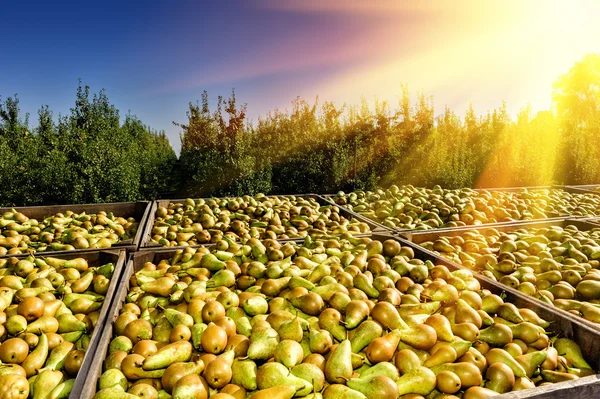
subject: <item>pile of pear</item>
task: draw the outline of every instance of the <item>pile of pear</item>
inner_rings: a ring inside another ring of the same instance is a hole
[[[274,240],[231,246],[226,261],[222,251],[205,248],[177,250],[171,258],[145,263],[130,279],[130,289],[115,321],[95,399],[171,398],[176,399],[246,399],[287,399],[304,397],[309,399],[482,398],[594,374],[575,341],[550,336],[549,323],[527,309],[521,309],[483,288],[470,270],[463,269],[451,272],[447,267],[416,258],[413,250],[392,239],[383,242],[362,238],[320,240],[281,244]],[[273,251],[285,254],[283,259],[271,261]]]
[[[488,277],[559,308],[572,313],[594,323],[600,323],[600,227],[581,232],[574,224],[563,227],[557,226],[538,228],[525,228],[509,232],[501,232],[496,229],[488,229],[483,232],[472,230],[457,236],[443,236],[433,241],[424,242],[420,245],[468,268],[479,271]]]
[[[41,221],[28,217],[23,213],[13,209],[2,214],[0,218],[0,256],[24,254],[35,252],[66,251],[78,249],[106,249],[121,241],[133,238],[137,231],[139,223],[133,217],[125,218],[116,216],[109,212],[100,211],[96,214],[76,213],[68,211],[47,217]]]
[[[281,239],[311,237],[316,238],[346,234],[362,234],[370,232],[370,228],[366,223],[353,219],[347,219],[339,213],[339,208],[328,205],[320,205],[315,199],[292,196],[268,196],[260,195],[214,199],[187,199],[183,203],[171,203],[166,207],[159,207],[155,214],[155,220],[152,231],[152,242],[164,246],[182,246],[215,243],[226,239],[236,242],[245,241],[251,238],[260,239]]]
[[[592,194],[573,194],[560,189],[525,189],[515,191],[475,190],[467,188],[450,190],[436,186],[431,189],[417,188],[410,185],[400,187],[393,185],[387,189],[378,189],[374,191],[357,191],[347,194],[341,191],[331,198],[334,202],[377,222],[391,228],[415,230],[422,230],[524,220],[545,219],[550,216],[566,215],[585,216],[600,215],[600,196]]]
[[[92,331],[97,321],[114,269],[113,263],[95,267],[89,266],[86,259],[80,258],[68,260],[52,257],[40,258],[30,256],[24,259],[10,258],[0,259],[0,399],[63,399],[69,396],[89,345]]]

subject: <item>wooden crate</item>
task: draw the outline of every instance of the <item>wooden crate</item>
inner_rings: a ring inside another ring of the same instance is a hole
[[[160,200],[154,201],[150,211],[141,243],[140,250],[151,250],[163,248],[176,249],[181,249],[186,248],[186,246],[164,247],[152,242],[151,237],[152,233],[151,233],[154,226],[156,210],[160,207],[166,207],[171,203],[183,203],[184,199],[162,199]],[[348,220],[355,219],[368,225],[371,230],[371,233],[361,234],[355,234],[356,237],[364,236],[375,232],[384,230],[379,225],[371,220],[355,214],[342,207],[331,203],[318,195],[312,194],[303,194],[294,196],[308,199],[312,198],[321,205],[332,205],[338,208],[340,216],[342,216]],[[302,239],[300,238],[292,238],[288,239],[283,239],[279,241],[297,241]],[[197,247],[212,245],[212,243],[205,244],[193,245],[192,248]],[[291,197],[288,195],[283,195],[279,197]],[[219,200],[224,198],[213,198]],[[207,197],[203,200],[209,200]]]
[[[64,259],[85,258],[90,266],[100,266],[109,263],[113,263],[115,267],[103,305],[100,309],[100,313],[95,327],[90,338],[90,343],[85,355],[82,365],[74,383],[70,398],[79,398],[74,393],[81,390],[86,384],[88,380],[88,373],[90,368],[96,361],[95,357],[97,352],[96,349],[98,344],[101,339],[107,324],[113,323],[110,317],[110,311],[115,293],[119,290],[119,285],[121,282],[121,277],[126,261],[126,251],[122,249],[105,249],[107,250],[92,251],[63,254],[57,257]]]
[[[512,232],[520,229],[543,228],[555,226],[564,227],[568,225],[573,225],[581,231],[585,231],[600,227],[600,224],[590,223],[590,221],[582,219],[562,219],[560,220],[549,220],[511,223],[501,226],[483,226],[485,227],[472,226],[465,228],[442,231],[430,232],[426,231],[422,232],[411,232],[407,239],[411,242],[417,245],[427,241],[434,241],[441,237],[448,237],[459,236],[469,231],[478,231],[483,234],[491,229],[494,229],[500,232]],[[577,321],[599,331],[600,331],[600,324],[593,323],[561,309],[554,307],[555,311],[561,314],[565,317],[573,318]],[[496,283],[507,290],[518,291],[498,282]],[[467,268],[449,260],[446,260],[450,263],[462,268]],[[438,256],[435,252],[429,251],[419,246],[422,250]],[[543,304],[544,303],[530,296],[530,299]],[[477,270],[472,272],[479,274]]]
[[[505,301],[514,304],[518,307],[531,309],[544,319],[552,323],[548,330],[556,332],[577,342],[583,350],[589,363],[596,369],[600,363],[600,331],[578,322],[574,317],[567,317],[541,302],[524,295],[514,290],[508,290],[498,283],[479,275],[475,274],[475,278],[480,282],[482,288],[487,289],[496,294],[504,293],[506,297]],[[76,391],[77,398],[90,399],[94,396],[97,390],[97,382],[102,373],[103,361],[105,359],[109,344],[113,337],[113,328],[112,324],[119,314],[129,289],[129,280],[135,271],[140,270],[146,262],[158,262],[163,259],[169,259],[174,253],[175,249],[169,248],[160,250],[139,252],[131,254],[120,280],[119,287],[116,293],[110,309],[108,319],[96,348],[95,361],[88,369],[87,382],[83,389]],[[597,396],[573,396],[577,398],[590,397],[600,398],[600,387],[595,376],[583,379],[554,384],[551,386],[553,391],[564,392],[574,395],[574,392],[582,392],[591,393]],[[370,237],[375,240],[384,241],[390,239],[398,240],[402,245],[412,247],[415,253],[415,257],[424,260],[430,260],[436,264],[446,265],[451,271],[464,268],[419,247],[418,245],[386,233],[376,233]],[[553,397],[547,395],[549,387],[541,387],[525,391],[508,393],[497,397],[501,399],[532,398],[540,399]],[[530,395],[528,396],[513,396],[515,395]]]
[[[110,248],[123,249],[130,251],[134,251],[139,248],[150,212],[153,203],[146,201],[139,201],[137,202],[107,203],[95,204],[83,204],[40,206],[4,208],[0,208],[0,214],[15,209],[30,218],[34,218],[40,221],[47,217],[52,216],[59,212],[72,211],[76,213],[86,212],[88,214],[98,213],[99,211],[111,212],[116,216],[127,218],[132,217],[139,223],[137,232],[134,238],[121,241]],[[65,254],[89,252],[94,249],[78,249],[70,251],[52,251],[38,252],[37,254],[60,256]],[[8,254],[3,257],[26,256],[29,254],[11,255]]]

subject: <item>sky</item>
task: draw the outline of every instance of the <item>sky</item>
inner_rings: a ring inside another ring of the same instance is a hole
[[[535,112],[550,108],[552,82],[586,54],[600,51],[600,2],[593,0],[409,0],[326,0],[168,1],[160,0],[83,2],[79,1],[39,2],[23,0],[3,3],[0,13],[0,95],[3,99],[18,92],[22,111],[31,113],[33,126],[39,106],[48,104],[56,116],[67,113],[74,102],[79,78],[95,92],[103,88],[123,115],[129,111],[154,128],[166,131],[173,147],[179,151],[179,130],[171,121],[184,122],[187,103],[199,100],[204,89],[215,102],[218,95],[228,96],[235,87],[237,100],[248,105],[248,116],[253,120],[275,108],[286,109],[297,96],[309,101],[332,101],[340,105],[380,99],[396,106],[401,84],[407,84],[412,93],[421,92],[433,96],[437,114],[447,106],[462,115],[471,103],[477,113],[486,113],[505,102],[511,115],[529,103]]]

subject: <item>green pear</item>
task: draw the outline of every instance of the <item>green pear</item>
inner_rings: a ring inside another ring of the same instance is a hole
[[[47,398],[50,392],[60,384],[64,381],[64,376],[62,372],[53,370],[42,370],[37,376],[34,382],[31,386],[31,390],[33,393],[32,399],[40,399]]]
[[[255,362],[249,359],[243,360],[235,359],[232,364],[232,383],[243,387],[249,391],[253,391],[257,389],[257,372],[258,368]]]
[[[291,369],[291,373],[295,376],[303,379],[307,381],[312,384],[315,392],[321,392],[325,384],[325,377],[323,372],[317,365],[310,363],[303,363],[295,366]]]
[[[223,269],[216,272],[207,282],[207,289],[213,289],[217,287],[231,287],[235,285],[236,279],[235,274],[231,271],[227,269]]]
[[[348,387],[364,394],[368,398],[397,399],[399,390],[398,385],[391,378],[381,375],[374,375],[372,376],[350,379],[345,383]]]
[[[226,263],[220,260],[213,254],[207,254],[202,257],[201,263],[200,261],[200,266],[210,270],[210,271],[215,272],[226,268]],[[182,269],[184,269],[184,267],[182,264]]]
[[[399,374],[398,370],[392,363],[386,362],[380,362],[373,366],[366,369],[360,373],[360,377],[364,378],[376,375],[382,375],[391,378],[394,382],[399,378]]]
[[[180,324],[184,325],[191,329],[194,324],[194,319],[189,314],[178,311],[174,309],[165,309],[164,314],[167,319],[173,328],[174,327]]]
[[[58,333],[65,333],[77,331],[87,331],[87,324],[84,322],[77,319],[74,315],[64,314],[59,315],[55,318],[58,322]]]
[[[99,389],[111,388],[115,388],[120,387],[123,391],[127,390],[128,385],[128,381],[124,374],[118,369],[110,369],[103,372],[99,380],[98,385]]]
[[[108,389],[103,389],[99,391],[94,395],[93,399],[139,399],[138,395],[129,394],[118,388],[106,388]]]
[[[330,384],[323,392],[323,399],[367,399],[367,396],[360,392],[350,388],[345,385],[339,384]]]
[[[291,320],[283,322],[277,331],[281,340],[292,340],[297,342],[301,342],[303,337],[303,329],[299,317],[295,317]]]
[[[535,351],[522,355],[513,357],[522,367],[525,371],[528,378],[532,378],[535,373],[539,368],[541,364],[545,361],[548,353],[544,350],[545,351]]]
[[[247,354],[248,357],[253,360],[260,360],[265,361],[273,357],[276,348],[279,342],[279,336],[275,330],[271,328],[263,328],[251,333],[250,339],[250,343]]]
[[[513,370],[515,377],[526,377],[526,371],[509,353],[502,349],[498,348],[493,348],[486,353],[485,357],[488,364],[492,364],[498,362],[503,363]]]
[[[129,353],[133,348],[133,344],[131,340],[127,337],[123,335],[116,337],[110,342],[108,352],[109,354],[121,351]]]
[[[312,391],[312,384],[304,379],[295,376],[282,364],[275,362],[270,362],[264,364],[258,368],[257,375],[257,384],[259,389],[265,389],[280,385],[290,385],[295,387],[296,391],[296,396],[305,396]]]
[[[54,388],[50,393],[47,399],[66,399],[69,397],[75,382],[74,378],[65,381]]]
[[[38,343],[35,349],[31,351],[25,360],[20,364],[25,370],[28,378],[38,373],[41,368],[43,367],[48,355],[48,339],[46,334],[42,334],[39,339]]]
[[[236,333],[249,337],[250,337],[252,329],[250,321],[245,312],[241,308],[237,307],[232,307],[226,311],[226,315],[232,319],[236,325]]]
[[[45,365],[44,369],[55,370],[63,370],[65,360],[70,351],[74,348],[75,344],[68,342],[61,342],[51,351]]]
[[[195,349],[199,350],[203,350],[202,349],[201,341],[202,335],[208,326],[204,323],[197,323],[192,326],[191,332],[192,334],[192,343]]]
[[[355,330],[353,335],[350,341],[351,343],[351,348],[353,353],[358,353],[370,344],[373,339],[380,338],[383,334],[383,330],[380,324],[372,320],[366,320],[359,325]]]
[[[164,346],[154,353],[147,356],[143,363],[142,368],[145,370],[152,370],[163,369],[176,362],[187,362],[191,358],[193,349],[192,344],[187,341],[181,340]]]
[[[304,358],[304,352],[302,346],[298,342],[291,340],[284,340],[280,341],[275,350],[274,355],[275,361],[281,363],[287,367],[291,368],[301,363]]]
[[[397,395],[400,396],[408,394],[416,394],[426,396],[430,394],[436,387],[436,376],[433,371],[428,368],[420,366],[403,375],[396,382],[398,389]]]
[[[340,312],[332,308],[327,308],[320,314],[318,318],[318,322],[319,328],[329,331],[333,338],[338,341],[342,341],[347,338],[348,334],[346,328],[342,325],[341,316]]]
[[[349,340],[344,340],[331,352],[325,364],[325,375],[329,383],[343,383],[352,376],[353,372],[351,344]]]
[[[317,330],[311,329],[309,333],[309,348],[312,353],[326,354],[330,349],[333,344],[333,339],[331,335],[328,331],[324,330]]]
[[[577,344],[577,343],[570,339],[564,338],[559,338],[554,341],[554,347],[558,352],[559,355],[562,356],[574,366],[577,368],[586,369],[592,369],[592,367],[587,363],[582,354],[581,350]]]
[[[294,386],[284,385],[280,385],[257,391],[250,396],[249,399],[291,399],[296,393],[296,389]]]
[[[260,296],[253,296],[248,299],[243,303],[242,307],[245,313],[249,316],[254,316],[258,315],[267,314],[269,309],[269,305],[264,297]]]

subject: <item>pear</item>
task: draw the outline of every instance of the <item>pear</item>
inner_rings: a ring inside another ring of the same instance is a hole
[[[108,388],[99,390],[94,396],[93,399],[140,399],[137,395],[130,394],[125,392],[119,388]]]
[[[498,316],[510,322],[515,323],[521,323],[525,321],[520,314],[517,307],[511,303],[502,303],[498,308],[497,312],[497,316]]]
[[[580,378],[576,375],[564,372],[555,371],[551,370],[542,370],[540,374],[543,379],[548,382],[555,383],[577,379]]]
[[[488,364],[492,364],[498,362],[505,364],[513,370],[515,377],[526,377],[527,375],[524,369],[509,353],[502,349],[498,348],[492,348],[485,356]]]
[[[367,399],[367,396],[360,392],[352,389],[345,385],[339,384],[330,384],[323,392],[323,399]]]
[[[193,362],[175,362],[168,366],[163,375],[161,381],[161,386],[166,392],[171,393],[174,387],[178,380],[186,375],[191,374],[196,374],[200,375],[205,367],[204,363],[200,360]]]
[[[441,346],[437,351],[433,353],[431,357],[426,360],[423,365],[430,368],[441,364],[448,363],[453,363],[458,357],[456,350],[452,346],[449,345],[445,346]]]
[[[426,350],[430,349],[437,341],[437,335],[436,330],[432,327],[426,324],[420,324],[405,330],[401,331],[401,341],[417,349]]]
[[[357,300],[352,300],[347,304],[345,311],[345,318],[344,320],[346,328],[353,329],[360,325],[369,315],[371,310],[365,301]]]
[[[381,375],[372,376],[357,378],[353,378],[347,381],[346,384],[349,388],[353,389],[362,393],[368,398],[396,399],[398,397],[399,389],[397,384],[389,377]]]
[[[154,353],[147,356],[143,363],[142,368],[147,371],[167,368],[170,364],[177,362],[187,362],[191,357],[193,348],[191,343],[185,340],[181,340],[164,346]]]
[[[328,382],[332,384],[337,383],[343,383],[353,375],[351,344],[349,340],[344,340],[334,349],[327,359],[325,366],[325,375]]]
[[[163,343],[169,343],[170,341],[169,337],[171,336],[172,327],[166,317],[161,317],[157,322],[155,326],[153,327],[151,336],[152,340]]]
[[[275,362],[270,362],[264,364],[258,368],[257,377],[257,385],[259,389],[265,389],[280,385],[288,385],[293,386],[296,390],[296,396],[304,396],[312,391],[312,384],[304,379],[295,376],[282,364]]]
[[[84,322],[77,319],[74,315],[66,314],[62,314],[56,317],[59,326],[58,329],[58,333],[65,333],[77,331],[87,331],[87,324]],[[45,331],[46,333],[51,332],[56,332],[54,331]]]
[[[372,319],[380,324],[383,328],[392,330],[397,329],[404,330],[410,327],[403,321],[395,307],[391,303],[387,302],[378,302],[371,311],[371,315]]]
[[[122,335],[116,337],[110,342],[108,352],[110,354],[117,352],[124,352],[129,353],[133,348],[133,344],[131,340],[127,337]]]
[[[289,385],[280,385],[260,390],[251,395],[248,399],[290,399],[294,396],[296,392],[296,387]]]
[[[172,399],[207,399],[208,397],[207,387],[203,378],[196,374],[189,374],[180,378],[175,384],[172,390]]]
[[[503,347],[509,343],[513,341],[513,333],[510,327],[504,324],[495,324],[480,331],[479,340],[487,343],[491,346],[496,347]]]
[[[302,347],[298,342],[290,340],[284,340],[280,341],[275,350],[274,357],[276,362],[282,363],[284,365],[288,368],[291,368],[301,363],[304,357],[304,353]]]
[[[75,381],[74,377],[71,379],[67,380],[60,384],[55,387],[50,393],[47,399],[68,399],[73,388]]]
[[[577,343],[570,339],[566,338],[559,338],[554,341],[554,348],[558,351],[558,355],[562,356],[570,363],[576,368],[587,369],[593,369],[586,361],[583,357],[581,350],[577,344]]]
[[[131,386],[126,392],[138,396],[142,398],[154,399],[158,399],[159,394],[156,388],[149,384],[144,383],[140,383]]]
[[[70,351],[74,348],[75,344],[68,342],[62,342],[55,347],[50,353],[45,365],[44,369],[55,370],[62,370],[64,366],[65,360]]]
[[[360,377],[363,378],[376,375],[382,375],[388,377],[394,381],[396,381],[399,377],[398,369],[391,363],[387,362],[380,362],[373,366],[368,368],[360,373]]]
[[[433,371],[425,367],[419,366],[400,377],[396,382],[398,389],[397,395],[400,396],[410,394],[416,394],[425,396],[430,394],[436,388],[436,376]]]
[[[502,363],[495,363],[490,365],[486,371],[485,378],[485,387],[499,393],[504,393],[508,392],[512,390],[515,383],[515,377],[513,371],[506,365]]]
[[[403,333],[399,330],[394,330],[380,338],[376,338],[369,344],[365,350],[365,353],[370,363],[389,362],[392,358],[397,348]]]
[[[42,370],[36,377],[34,382],[31,386],[31,390],[33,393],[32,399],[39,399],[46,398],[52,390],[58,386],[64,380],[64,376],[62,372],[53,370]]]
[[[123,373],[118,369],[110,369],[105,371],[104,371],[100,377],[98,384],[99,389],[114,388],[120,388],[124,391],[127,389],[128,385],[127,379]]]
[[[438,340],[446,341],[447,342],[451,342],[454,340],[454,336],[451,325],[449,321],[445,316],[438,314],[433,314],[426,319],[425,323],[433,328],[436,332]]]
[[[174,327],[180,324],[184,325],[191,329],[194,324],[194,319],[189,314],[181,312],[177,310],[173,309],[165,309],[164,315],[170,323],[172,327]]]
[[[323,372],[320,367],[314,364],[310,363],[303,363],[295,366],[291,369],[291,373],[295,376],[303,379],[311,383],[315,392],[321,392],[325,384],[325,377]]]
[[[373,340],[382,336],[383,330],[380,324],[372,320],[366,320],[359,325],[355,330],[350,340],[351,344],[352,352],[357,353],[361,351],[370,344]]]
[[[466,301],[459,297],[456,304],[456,313],[454,322],[457,324],[467,323],[471,323],[475,325],[479,329],[482,325],[482,321],[481,317],[476,310],[471,307]]]
[[[300,318],[296,317],[291,320],[283,322],[277,331],[281,340],[292,340],[297,342],[301,342],[303,337],[303,329],[299,319]]]
[[[481,373],[480,369],[474,364],[466,362],[459,362],[455,363],[446,363],[436,366],[432,367],[431,370],[436,375],[444,371],[450,371],[457,375],[461,379],[461,388],[467,388],[473,386],[477,386],[481,384],[483,379]]]
[[[243,302],[242,307],[244,311],[248,316],[252,316],[265,314],[269,311],[269,306],[265,298],[261,296],[254,296]]]
[[[292,305],[303,312],[309,315],[318,316],[322,311],[325,307],[325,305],[322,297],[316,293],[310,292],[306,294],[292,299]]]
[[[378,290],[372,285],[372,283],[366,275],[361,273],[357,275],[353,278],[353,286],[358,289],[364,292],[370,298],[376,299],[380,294]]]
[[[331,335],[328,331],[324,330],[311,330],[309,334],[309,349],[311,353],[325,354],[328,352],[333,344],[333,340]]]
[[[416,350],[408,349],[401,349],[396,352],[394,363],[400,374],[406,374],[421,366],[422,362],[421,358],[417,355]]]
[[[406,317],[410,315],[432,314],[436,312],[440,309],[441,303],[438,301],[432,301],[432,302],[413,304],[401,304],[397,309],[397,310],[401,317]]]
[[[467,389],[462,395],[462,399],[484,399],[495,396],[500,395],[496,391],[483,387],[478,387],[474,386]]]
[[[49,316],[43,316],[28,325],[26,331],[30,333],[38,334],[47,333],[56,333],[60,328],[58,320],[56,318]]]
[[[319,327],[330,332],[330,333],[337,341],[341,341],[347,338],[347,332],[345,327],[341,323],[341,316],[340,312],[332,308],[327,308],[319,315],[318,319]]]
[[[513,358],[522,366],[525,371],[528,378],[532,378],[535,373],[546,359],[548,352],[546,351],[535,351],[522,355]]]
[[[45,362],[48,355],[48,339],[45,333],[40,336],[38,344],[34,350],[30,352],[26,359],[20,364],[25,370],[28,378],[38,373],[39,370],[43,367]]]
[[[121,362],[121,370],[128,380],[134,380],[148,378],[161,378],[166,370],[164,369],[160,369],[148,371],[143,369],[142,366],[146,358],[138,354],[128,354]]]
[[[272,357],[279,342],[279,336],[274,329],[268,327],[260,329],[257,331],[253,331],[250,337],[250,343],[247,354],[248,357],[253,360],[267,360]]]
[[[257,389],[257,366],[255,362],[251,360],[247,359],[245,360],[235,359],[232,364],[232,383],[243,387],[249,391],[253,391]]]

